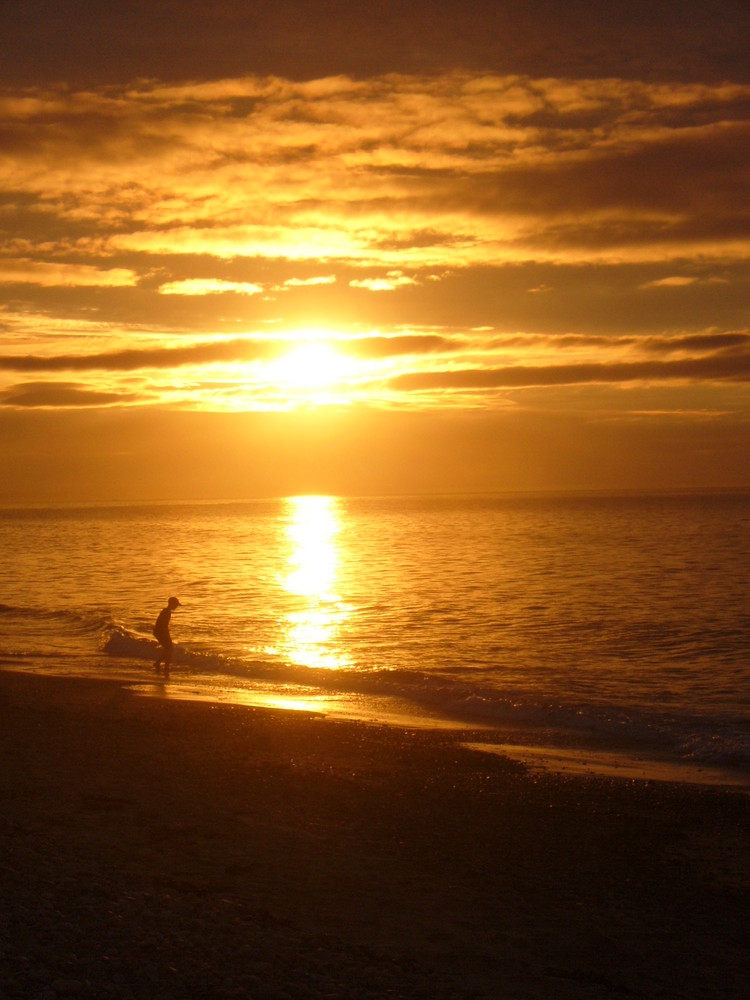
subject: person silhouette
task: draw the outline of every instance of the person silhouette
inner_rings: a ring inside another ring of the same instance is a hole
[[[153,634],[162,648],[154,664],[155,673],[160,673],[161,662],[164,662],[164,678],[169,678],[173,647],[173,643],[170,633],[169,627],[172,613],[174,609],[182,605],[176,597],[170,597],[165,608],[159,614],[153,628]]]

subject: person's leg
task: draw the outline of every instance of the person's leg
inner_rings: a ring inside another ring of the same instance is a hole
[[[158,639],[157,657],[154,663],[154,669],[157,674],[159,673],[162,662],[165,664],[165,668],[168,669],[168,659],[171,655],[171,642],[167,639]]]
[[[171,641],[164,644],[164,652],[163,656],[164,662],[164,674],[166,678],[169,678],[171,662],[173,645]]]

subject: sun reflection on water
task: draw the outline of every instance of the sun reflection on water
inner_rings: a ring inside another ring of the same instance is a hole
[[[283,655],[292,662],[318,668],[339,669],[350,665],[351,661],[339,641],[339,633],[349,614],[336,589],[339,560],[339,544],[337,538],[342,525],[341,505],[338,498],[325,496],[298,496],[286,500],[287,537],[289,545],[288,570],[283,579],[284,590],[299,599],[297,606],[287,614],[285,640]]]

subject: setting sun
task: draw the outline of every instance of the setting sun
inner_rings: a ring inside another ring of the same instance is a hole
[[[283,353],[263,363],[259,376],[267,395],[278,399],[283,408],[300,404],[325,404],[346,402],[350,395],[351,383],[361,365],[357,359],[342,353],[330,341],[311,338],[295,344]]]
[[[336,384],[350,373],[352,368],[351,360],[338,353],[330,344],[323,342],[310,342],[301,344],[267,365],[267,369],[271,379],[283,386],[298,388],[323,388]]]

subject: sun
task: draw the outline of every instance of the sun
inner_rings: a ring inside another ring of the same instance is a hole
[[[339,352],[328,342],[305,342],[294,347],[281,356],[269,362],[266,367],[266,373],[269,381],[289,390],[320,390],[341,384],[353,372],[352,360]]]
[[[351,341],[332,332],[307,329],[282,335],[267,336],[261,357],[228,365],[224,370],[224,381],[213,378],[206,391],[213,391],[221,406],[228,404],[234,410],[254,410],[288,412],[298,409],[308,410],[320,407],[345,407],[366,400],[372,376],[369,360],[358,356]]]

